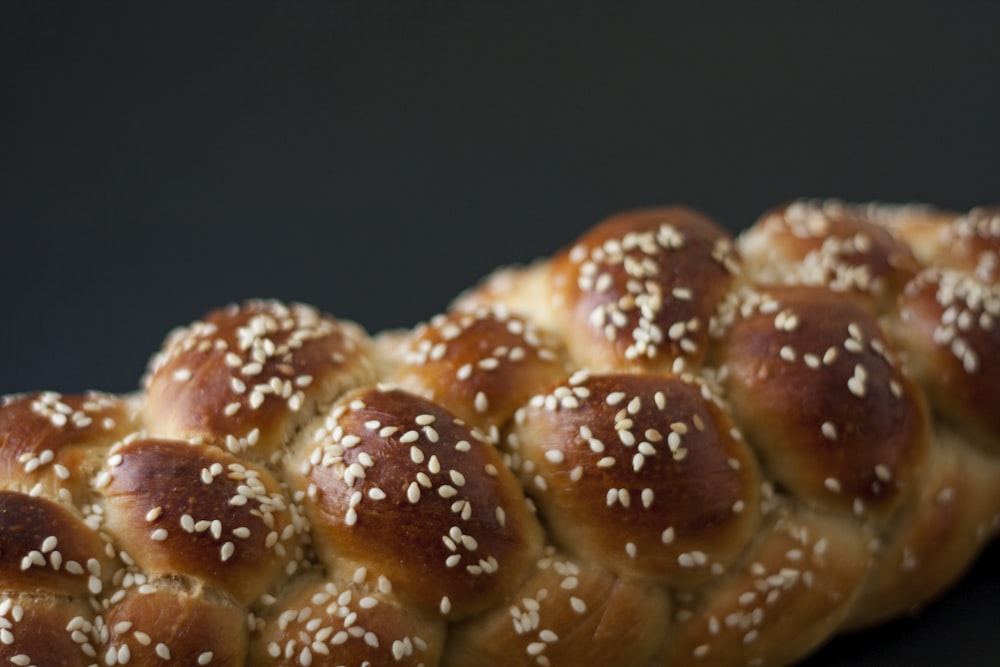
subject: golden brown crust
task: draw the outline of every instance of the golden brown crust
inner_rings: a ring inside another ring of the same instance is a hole
[[[627,582],[585,562],[570,558],[549,549],[539,561],[533,574],[515,594],[510,608],[501,606],[455,627],[450,631],[448,649],[443,664],[448,667],[475,665],[479,667],[536,667],[550,665],[615,665],[619,667],[646,667],[662,648],[665,628],[669,627],[670,601],[664,590],[643,583]]]
[[[319,429],[305,435],[305,445],[290,464],[293,485],[302,493],[320,560],[329,566],[345,562],[384,576],[401,599],[425,611],[437,611],[449,618],[460,618],[498,603],[521,579],[541,549],[542,531],[527,507],[521,488],[498,454],[483,438],[439,405],[400,390],[367,389],[349,394],[336,404]]]
[[[31,496],[14,491],[0,491],[0,591],[30,593],[42,591],[53,595],[86,598],[100,595],[111,574],[110,561],[104,539],[73,511],[46,498]]]
[[[60,667],[87,667],[97,662],[97,650],[93,635],[95,626],[93,611],[84,602],[59,595],[43,597],[36,594],[12,594],[0,593],[0,665],[56,665]]]
[[[906,512],[902,512],[897,523],[877,543],[876,557],[848,623],[851,628],[869,626],[903,614],[914,614],[934,600],[964,572],[987,541],[993,537],[1000,526],[1000,462],[964,445],[961,436],[943,427],[936,435],[936,443],[915,500]]]
[[[675,614],[675,629],[667,638],[667,650],[662,665],[713,665],[721,667],[736,665],[788,665],[823,642],[838,628],[849,612],[870,564],[866,534],[850,519],[789,510],[782,506],[763,527],[745,562],[690,597],[680,596]]]
[[[669,372],[679,359],[689,366],[697,366],[704,356],[708,334],[708,320],[739,268],[739,261],[728,233],[707,218],[681,206],[621,213],[602,222],[551,261],[549,281],[559,327],[575,365],[598,371],[628,369]]]
[[[743,308],[725,337],[718,357],[724,361],[722,376],[738,422],[779,484],[801,498],[861,514],[885,515],[898,506],[924,466],[927,451],[926,414],[920,392],[902,373],[889,342],[871,313],[850,297],[816,287],[776,287],[756,296],[750,308]]]
[[[416,329],[408,342],[403,361],[391,377],[400,386],[445,406],[459,418],[489,434],[509,420],[516,410],[535,393],[565,377],[561,346],[553,337],[523,318],[511,314],[504,308],[479,308],[466,312],[455,312],[437,317]]]
[[[199,441],[226,448],[229,452],[258,461],[273,461],[277,451],[298,425],[316,411],[316,403],[330,402],[345,390],[375,380],[368,354],[369,341],[363,331],[354,324],[333,319],[308,306],[267,301],[252,301],[212,312],[201,321],[174,332],[151,362],[144,384],[148,394],[144,412],[151,436]]]
[[[995,409],[1000,390],[1000,284],[986,284],[970,275],[953,270],[929,269],[908,285],[900,301],[900,317],[893,331],[917,380],[925,387],[936,408],[962,428],[976,435],[984,446],[1000,452],[1000,410]]]
[[[226,592],[246,604],[270,588],[285,571],[286,565],[294,559],[302,526],[273,476],[265,469],[245,463],[215,447],[163,440],[137,440],[115,450],[95,485],[105,498],[105,528],[138,566],[155,574],[181,573],[195,577]]]
[[[106,636],[102,645],[105,664],[134,665],[141,667],[160,667],[165,664],[240,667],[247,663],[246,611],[230,600],[174,577],[133,586],[122,592],[104,615]]]
[[[131,402],[121,398],[95,392],[82,395],[64,396],[54,392],[39,392],[0,399],[0,488],[45,494],[68,503],[88,501],[90,479],[102,465],[109,446],[138,429],[134,419],[135,406]]]
[[[569,552],[621,574],[687,588],[703,583],[735,560],[757,527],[759,478],[753,457],[726,414],[713,400],[706,386],[677,376],[621,375],[578,376],[535,399],[519,414],[507,444],[512,453],[511,462],[537,502],[554,540]]]
[[[871,307],[881,311],[891,306],[893,299],[921,267],[909,246],[898,240],[884,227],[871,220],[865,209],[846,205],[834,200],[821,201],[798,201],[773,209],[761,217],[756,224],[740,237],[739,244],[748,272],[756,281],[766,283],[822,286],[835,291],[857,296]]]
[[[994,283],[1000,280],[1000,205],[976,207],[965,213],[942,211],[927,207],[874,207],[878,220],[896,235],[911,246],[924,265],[956,270],[973,275],[982,282]]]
[[[315,667],[334,667],[342,665],[392,665],[402,667],[435,667],[439,662],[446,626],[444,621],[404,606],[384,595],[368,591],[353,583],[342,584],[311,577],[299,585],[279,603],[270,606],[260,619],[260,629],[255,633],[250,665],[277,667],[309,664]]]
[[[680,206],[634,211],[610,217],[553,258],[497,272],[423,326],[368,337],[358,326],[302,305],[256,300],[218,310],[169,337],[135,395],[33,393],[0,399],[0,663],[31,664],[425,665],[780,665],[797,661],[831,635],[919,609],[953,583],[1000,528],[1000,326],[1000,208],[981,207],[962,214],[916,206],[858,205],[830,200],[794,203],[770,211],[736,241],[706,217]]]

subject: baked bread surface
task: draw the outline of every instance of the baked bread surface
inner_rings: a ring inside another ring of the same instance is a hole
[[[33,393],[6,396],[0,407],[0,662],[18,665],[539,665],[784,665],[796,662],[833,636],[921,609],[955,583],[1000,526],[1000,223],[1000,209],[984,207],[960,214],[922,206],[855,205],[832,201],[798,201],[774,208],[736,238],[701,213],[679,206],[627,211],[604,220],[549,259],[499,270],[457,297],[450,309],[408,330],[374,334],[306,305],[259,300],[223,307],[169,334],[132,395]]]

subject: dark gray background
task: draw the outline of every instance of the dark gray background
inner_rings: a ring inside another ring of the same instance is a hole
[[[852,200],[923,201],[958,209],[1000,200],[1000,16],[995,3],[841,2],[641,4],[318,3],[60,4],[7,1],[0,13],[0,394],[35,389],[129,391],[168,329],[231,301],[260,296],[304,301],[375,330],[412,324],[443,309],[452,297],[496,266],[551,254],[600,218],[622,208],[673,202],[692,204],[737,231],[768,207],[797,196],[836,196]],[[1000,664],[1000,553],[993,547],[959,589],[919,618],[837,641],[807,664]]]

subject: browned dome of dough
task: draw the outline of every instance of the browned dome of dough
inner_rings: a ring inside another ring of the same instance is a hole
[[[473,430],[435,403],[400,390],[374,388],[353,392],[340,400],[315,433],[308,433],[290,465],[294,486],[302,492],[320,559],[329,567],[362,566],[388,580],[394,592],[419,609],[438,611],[449,618],[463,617],[498,603],[518,584],[542,548],[542,531],[527,506],[521,489],[495,449]]]
[[[144,414],[150,436],[206,442],[252,460],[271,460],[296,427],[311,415],[317,403],[330,402],[346,389],[375,380],[368,354],[369,342],[365,333],[352,323],[335,320],[310,306],[269,301],[251,301],[210,312],[204,319],[175,331],[152,361],[144,383],[148,394]]]
[[[519,413],[506,445],[530,495],[535,499],[555,541],[570,552],[617,573],[649,579],[681,588],[693,587],[733,563],[757,528],[759,478],[753,456],[741,439],[729,417],[713,399],[706,386],[689,379],[669,375],[619,374],[576,377],[535,398]]]

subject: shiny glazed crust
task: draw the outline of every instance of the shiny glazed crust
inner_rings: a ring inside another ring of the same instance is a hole
[[[134,395],[33,393],[8,396],[0,402],[0,659],[14,665],[525,665],[782,665],[796,662],[834,635],[917,610],[949,589],[1000,527],[1000,326],[1000,210],[984,206],[959,214],[926,207],[798,200],[775,208],[735,239],[703,214],[678,206],[628,211],[603,221],[550,259],[498,271],[458,297],[451,308],[412,329],[370,336],[359,326],[304,305],[254,300],[220,309],[169,334]]]

